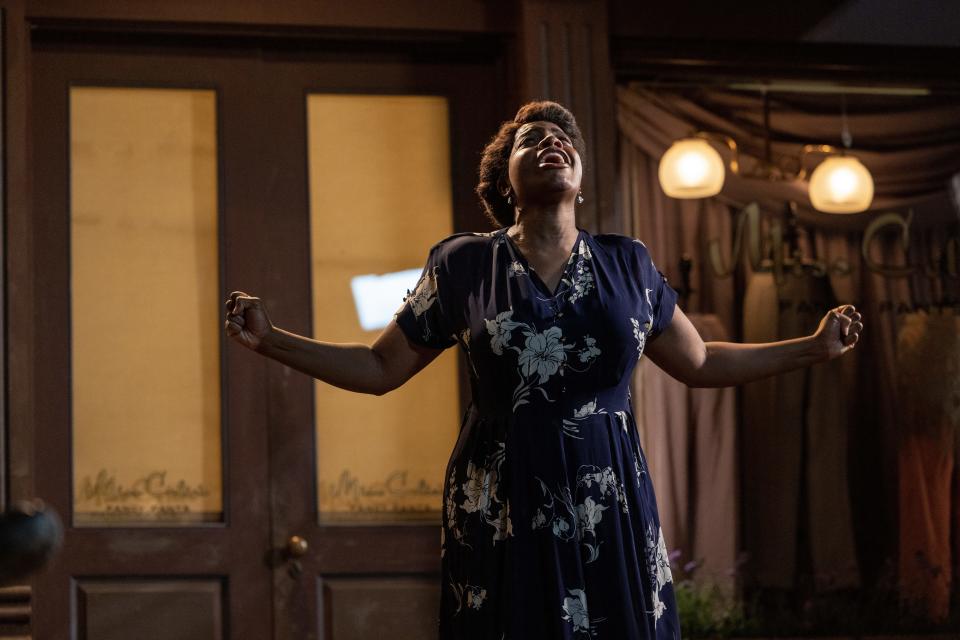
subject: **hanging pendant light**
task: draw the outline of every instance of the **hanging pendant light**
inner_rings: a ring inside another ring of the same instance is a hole
[[[661,158],[658,173],[661,188],[668,197],[679,199],[705,198],[717,195],[723,187],[726,169],[722,158],[708,140],[727,146],[731,153],[729,171],[743,178],[756,178],[775,181],[809,180],[809,198],[814,209],[828,213],[859,213],[870,208],[874,193],[874,181],[868,169],[855,157],[849,154],[852,144],[852,136],[847,120],[846,96],[841,94],[841,132],[842,148],[824,144],[804,144],[797,162],[799,170],[786,170],[782,163],[774,163],[770,135],[770,109],[768,93],[764,89],[763,122],[765,134],[765,153],[748,173],[740,170],[738,144],[726,134],[700,131],[674,142]],[[808,154],[822,154],[828,156],[809,174],[804,161]]]
[[[683,199],[705,198],[718,194],[723,186],[725,174],[724,163],[720,155],[706,140],[696,137],[689,137],[674,142],[661,158],[658,172],[659,182],[665,194],[669,197]]]
[[[857,158],[847,155],[829,156],[815,168],[810,177],[809,194],[812,206],[817,210],[828,213],[857,213],[867,210],[872,202],[874,193],[874,183],[870,172]]]
[[[814,169],[810,177],[809,194],[812,206],[817,210],[828,213],[857,213],[867,210],[872,203],[874,192],[874,182],[869,170],[856,158],[845,153],[851,148],[853,139],[849,126],[847,112],[846,95],[841,93],[841,139],[844,149],[837,155],[830,155]]]

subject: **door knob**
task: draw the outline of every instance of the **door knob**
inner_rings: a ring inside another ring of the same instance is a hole
[[[307,554],[309,547],[308,542],[302,536],[294,535],[288,539],[286,549],[289,556],[293,558],[300,558]]]

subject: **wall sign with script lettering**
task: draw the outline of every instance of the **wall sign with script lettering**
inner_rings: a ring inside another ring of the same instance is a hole
[[[212,492],[202,484],[191,484],[182,479],[173,480],[165,470],[150,471],[139,477],[126,481],[117,480],[117,476],[102,468],[94,477],[86,476],[80,481],[75,507],[75,517],[77,524],[126,524],[135,522],[180,524],[186,522],[201,522],[220,521],[220,511],[208,512],[204,507]]]
[[[350,469],[343,469],[334,481],[321,484],[321,503],[325,508],[321,518],[327,521],[343,520],[347,521],[388,519],[395,520],[413,519],[420,520],[439,518],[442,501],[442,484],[428,482],[425,478],[415,478],[408,470],[402,469],[391,470],[375,478],[360,477]]]
[[[730,277],[739,261],[746,257],[753,270],[767,270],[763,260],[767,260],[777,282],[792,273],[800,274],[801,264],[799,256],[790,255],[789,247],[785,245],[782,223],[778,220],[770,220],[767,235],[761,235],[759,206],[755,203],[750,203],[737,214],[733,244],[728,262],[722,258],[719,240],[713,239],[709,242],[708,251],[709,261],[713,274],[719,278]],[[900,237],[901,245],[906,252],[908,246],[910,226],[913,216],[911,212],[904,216],[893,211],[876,216],[865,229],[861,245],[863,263],[869,269],[886,277],[899,278],[921,273],[931,278],[941,277],[960,278],[960,235],[944,235],[940,245],[931,251],[930,263],[921,265],[891,265],[878,262],[871,257],[871,245],[883,231],[896,230]],[[844,260],[839,258],[829,263],[814,260],[807,273],[817,276],[831,275],[849,275],[852,267]]]

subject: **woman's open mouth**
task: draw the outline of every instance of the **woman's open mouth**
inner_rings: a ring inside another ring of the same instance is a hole
[[[548,150],[541,153],[541,154],[538,158],[540,167],[560,167],[569,166],[569,162],[566,156],[561,152],[557,150]]]

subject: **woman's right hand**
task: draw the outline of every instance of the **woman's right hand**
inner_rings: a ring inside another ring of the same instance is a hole
[[[257,350],[266,336],[274,329],[261,299],[248,295],[241,291],[233,291],[225,303],[226,309],[226,317],[225,326],[226,334],[241,344],[253,350]]]

